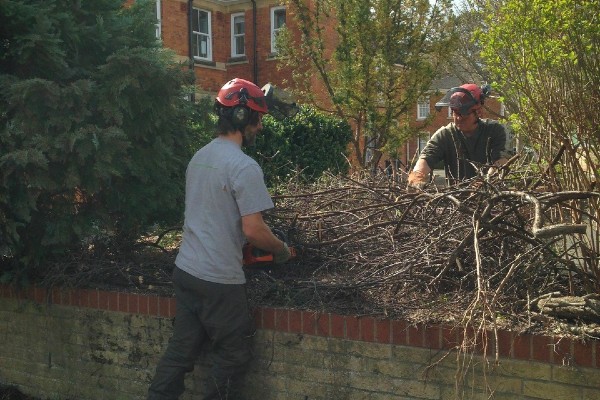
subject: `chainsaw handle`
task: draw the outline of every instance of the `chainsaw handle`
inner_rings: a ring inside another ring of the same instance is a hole
[[[274,258],[273,254],[257,248],[250,244],[246,244],[243,248],[243,265],[247,266],[251,265],[260,264],[273,264]],[[290,251],[291,258],[297,257],[297,252],[295,247],[288,247]]]

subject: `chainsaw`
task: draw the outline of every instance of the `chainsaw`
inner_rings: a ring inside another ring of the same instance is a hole
[[[274,261],[274,254],[261,249],[247,242],[243,247],[242,251],[243,253],[243,267],[256,267],[272,265]],[[285,235],[283,231],[276,229],[272,229],[273,234],[278,238],[288,244],[287,236]],[[296,257],[297,253],[296,248],[289,246],[290,253],[292,258]]]

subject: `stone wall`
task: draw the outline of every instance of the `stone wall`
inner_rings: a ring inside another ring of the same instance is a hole
[[[445,326],[414,326],[401,321],[284,309],[260,308],[254,312],[258,330],[255,343],[255,361],[246,383],[248,400],[314,400],[455,399],[486,399],[490,390],[494,391],[493,399],[536,399],[585,400],[600,399],[600,349],[597,341],[579,342],[566,338],[524,335],[507,332],[486,335],[489,355],[498,349],[500,362],[455,351],[465,332]],[[173,298],[92,290],[52,291],[37,289],[19,293],[0,285],[0,383],[18,386],[24,393],[54,400],[143,399],[156,364],[171,334],[175,303]],[[206,366],[202,361],[186,381],[187,391],[183,399],[199,398]]]

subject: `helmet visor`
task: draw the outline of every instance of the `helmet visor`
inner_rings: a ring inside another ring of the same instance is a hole
[[[268,83],[261,88],[264,93],[267,107],[270,115],[279,120],[282,120],[286,118],[291,118],[295,116],[299,110],[299,109],[291,95],[287,92]]]

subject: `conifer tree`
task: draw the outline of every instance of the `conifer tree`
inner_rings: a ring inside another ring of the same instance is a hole
[[[17,271],[31,271],[49,256],[76,247],[96,236],[112,237],[122,244],[130,243],[148,224],[177,222],[181,216],[185,167],[190,156],[189,103],[185,99],[184,90],[191,81],[186,69],[175,63],[173,55],[162,48],[155,36],[155,16],[151,2],[138,1],[131,7],[124,7],[121,0],[74,1],[68,0],[1,0],[0,5],[0,261],[3,265],[3,280],[14,279]]]

